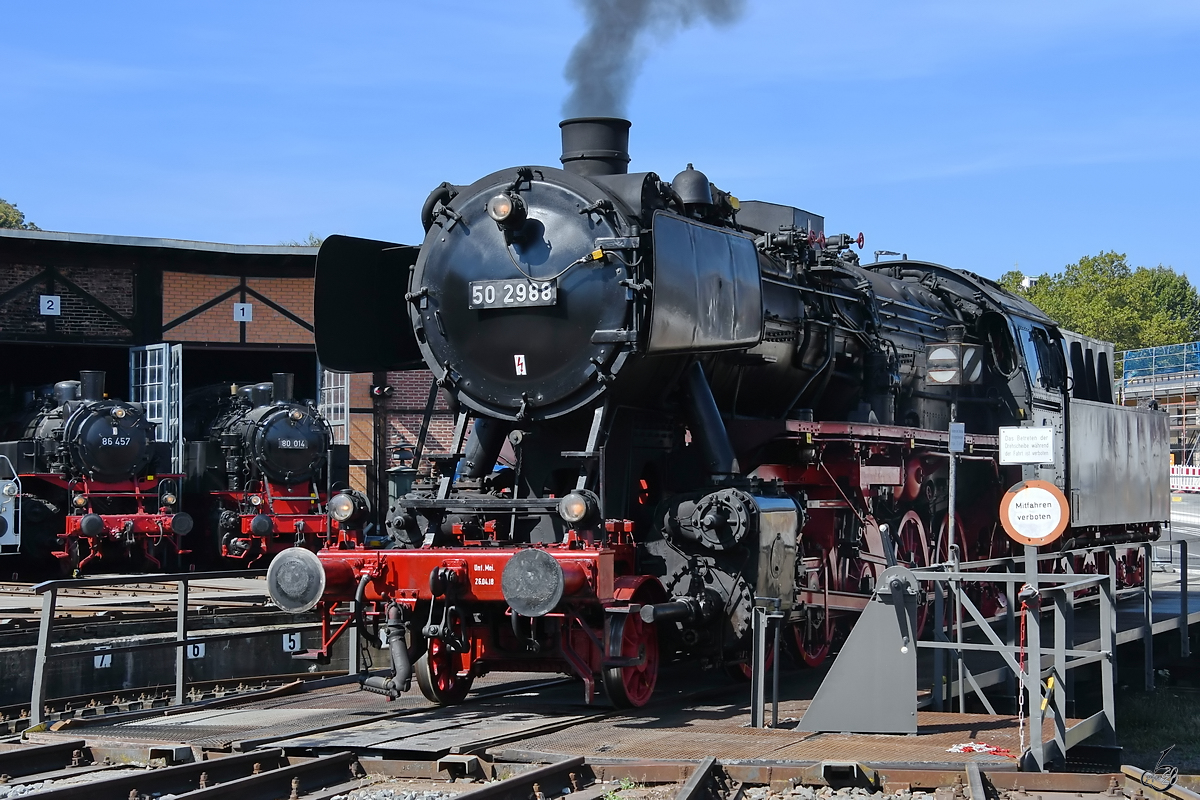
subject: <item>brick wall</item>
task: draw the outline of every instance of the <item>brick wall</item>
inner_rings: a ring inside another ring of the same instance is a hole
[[[45,317],[40,316],[38,296],[44,292],[44,287],[34,286],[19,294],[0,307],[0,333],[28,333],[36,335],[46,334]],[[6,292],[43,271],[42,267],[5,264],[0,272],[0,293]]]
[[[164,331],[164,338],[171,341],[229,343],[242,342],[242,324],[234,320],[234,304],[241,301],[241,283],[239,277],[170,272],[163,272],[163,317],[165,326],[198,307],[230,290],[238,290],[230,297],[210,309]],[[252,295],[247,294],[245,302],[252,304],[252,321],[245,323],[245,342],[257,344],[292,344],[313,345],[313,333]],[[255,291],[311,325],[313,316],[313,280],[309,278],[248,278],[246,288]]]
[[[60,335],[110,341],[131,339],[132,333],[126,326],[69,289],[59,280],[52,286],[43,279],[0,306],[0,333],[41,337],[47,335],[47,324],[52,321],[56,332]],[[57,269],[59,274],[124,318],[132,317],[135,307],[133,268],[107,267],[77,268],[66,267]],[[43,266],[4,264],[0,266],[0,294],[44,272]],[[39,299],[44,293],[61,297],[60,316],[43,316],[40,312]]]
[[[253,322],[246,325],[247,341],[259,343],[313,344],[314,338],[313,333],[249,295],[246,301],[253,304]],[[313,302],[314,280],[310,278],[249,278],[246,285],[311,325],[313,321]]]
[[[388,435],[389,453],[391,448],[404,443],[415,445],[419,437],[421,424],[433,374],[427,370],[388,373],[388,382],[393,388],[393,394],[386,404],[389,416]],[[426,441],[425,452],[431,454],[450,452],[453,442],[454,420],[440,392]]]

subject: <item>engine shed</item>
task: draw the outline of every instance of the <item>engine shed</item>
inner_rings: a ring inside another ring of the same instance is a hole
[[[355,487],[386,499],[386,485],[375,478],[388,468],[393,447],[416,439],[430,378],[422,373],[339,374],[323,370],[317,359],[313,335],[313,278],[317,248],[280,245],[245,245],[46,231],[0,230],[0,349],[5,367],[0,383],[0,412],[18,411],[29,390],[77,377],[80,370],[104,370],[108,395],[145,403],[162,441],[173,441],[182,460],[183,440],[193,438],[200,412],[193,412],[186,400],[202,387],[269,380],[272,372],[293,372],[297,398],[315,400],[333,427],[336,441],[351,445],[351,480]],[[441,408],[432,426],[429,449],[436,452],[452,423]],[[372,394],[372,386],[392,386],[388,391]]]

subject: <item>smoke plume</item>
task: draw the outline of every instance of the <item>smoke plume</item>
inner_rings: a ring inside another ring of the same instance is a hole
[[[564,105],[565,117],[590,116],[624,116],[631,89],[645,55],[644,43],[638,41],[646,31],[652,31],[662,40],[705,19],[715,25],[727,25],[736,21],[744,9],[745,0],[577,0],[587,17],[588,29],[572,51],[564,73],[573,88]]]

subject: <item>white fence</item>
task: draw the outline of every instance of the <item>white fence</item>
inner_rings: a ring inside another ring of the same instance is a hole
[[[1171,466],[1171,491],[1200,492],[1200,467],[1194,466]]]

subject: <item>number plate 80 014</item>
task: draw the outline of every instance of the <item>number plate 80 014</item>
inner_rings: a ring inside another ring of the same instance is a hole
[[[524,280],[492,280],[488,281],[474,281],[469,284],[469,309],[485,309],[555,305],[557,298],[557,285],[553,282],[540,282]]]

